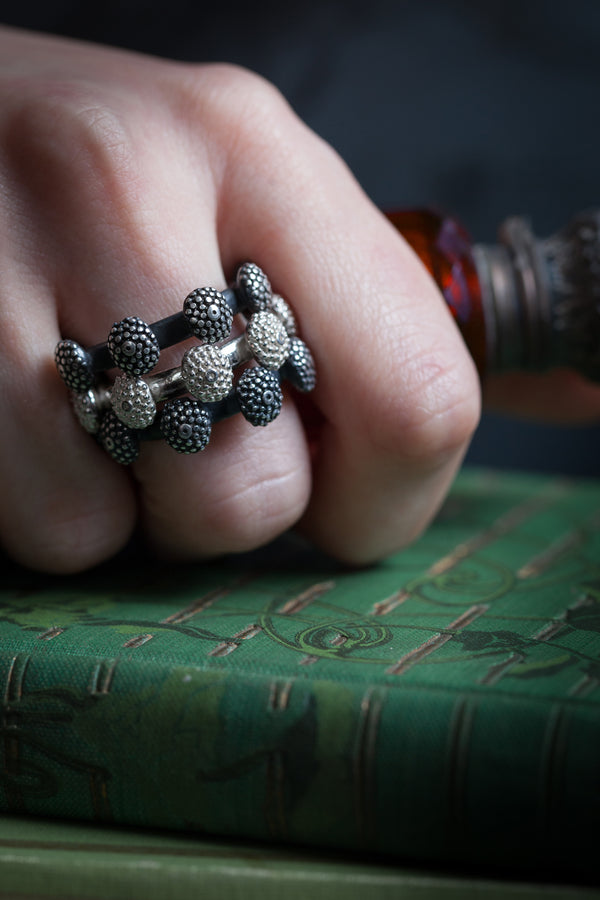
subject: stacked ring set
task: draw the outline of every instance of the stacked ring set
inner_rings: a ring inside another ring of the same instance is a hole
[[[105,343],[85,349],[72,340],[61,340],[55,348],[56,369],[71,392],[74,411],[80,423],[118,463],[129,464],[137,460],[141,441],[163,438],[175,451],[188,454],[203,450],[209,441],[213,424],[239,412],[254,426],[266,426],[278,416],[283,400],[281,381],[286,380],[303,393],[313,390],[316,379],[313,358],[306,344],[297,336],[294,315],[283,298],[273,293],[267,275],[252,262],[240,266],[234,283],[222,293],[210,287],[200,288],[187,295],[181,312],[149,325],[134,315],[114,324]],[[184,352],[180,367],[150,374],[159,362],[161,350],[194,337],[199,341]],[[235,337],[231,333],[236,315],[246,328]],[[116,367],[122,370],[110,383],[105,373]],[[238,377],[234,371],[245,365]]]

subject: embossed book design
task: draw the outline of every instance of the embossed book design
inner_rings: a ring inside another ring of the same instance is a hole
[[[0,805],[4,813],[28,813],[382,853],[407,861],[527,867],[557,865],[580,875],[594,864],[600,809],[600,484],[474,471],[462,474],[436,523],[415,546],[374,568],[344,571],[291,539],[249,557],[173,570],[145,563],[133,553],[85,577],[47,579],[14,568],[4,577],[0,606],[0,667],[2,692]]]

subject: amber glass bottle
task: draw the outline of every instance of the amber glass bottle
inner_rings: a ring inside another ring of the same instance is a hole
[[[480,373],[484,373],[486,369],[486,325],[482,307],[481,286],[473,255],[473,245],[461,224],[454,219],[429,210],[408,210],[388,213],[388,217],[415,251],[434,279],[441,291],[462,334]]]

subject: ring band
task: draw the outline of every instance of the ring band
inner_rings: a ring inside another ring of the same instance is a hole
[[[118,463],[129,464],[137,458],[141,441],[163,438],[177,453],[196,453],[207,446],[213,424],[240,411],[252,425],[265,426],[279,415],[283,399],[280,382],[285,379],[303,393],[313,390],[316,380],[314,361],[307,345],[298,337],[294,315],[283,297],[273,293],[266,274],[252,262],[239,267],[234,284],[221,293],[210,287],[198,288],[187,295],[181,312],[149,325],[137,316],[128,317],[113,325],[106,342],[86,349],[71,340],[61,340],[55,348],[55,361],[60,376],[70,390],[73,408],[80,423]],[[194,337],[200,341],[185,351],[180,366],[158,373],[149,374],[159,361],[161,350]],[[230,337],[234,317],[240,313],[246,329],[237,337]],[[122,370],[110,383],[104,373],[117,367]],[[234,384],[234,370],[247,363],[246,367]]]

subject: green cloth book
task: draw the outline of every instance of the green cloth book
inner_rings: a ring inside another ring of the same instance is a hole
[[[594,880],[600,821],[600,483],[465,470],[433,526],[416,545],[376,566],[346,570],[289,537],[256,554],[200,565],[162,565],[133,551],[93,572],[71,578],[47,578],[9,566],[0,589],[0,812],[174,830],[212,836],[378,854],[381,859],[421,866],[480,867]]]

